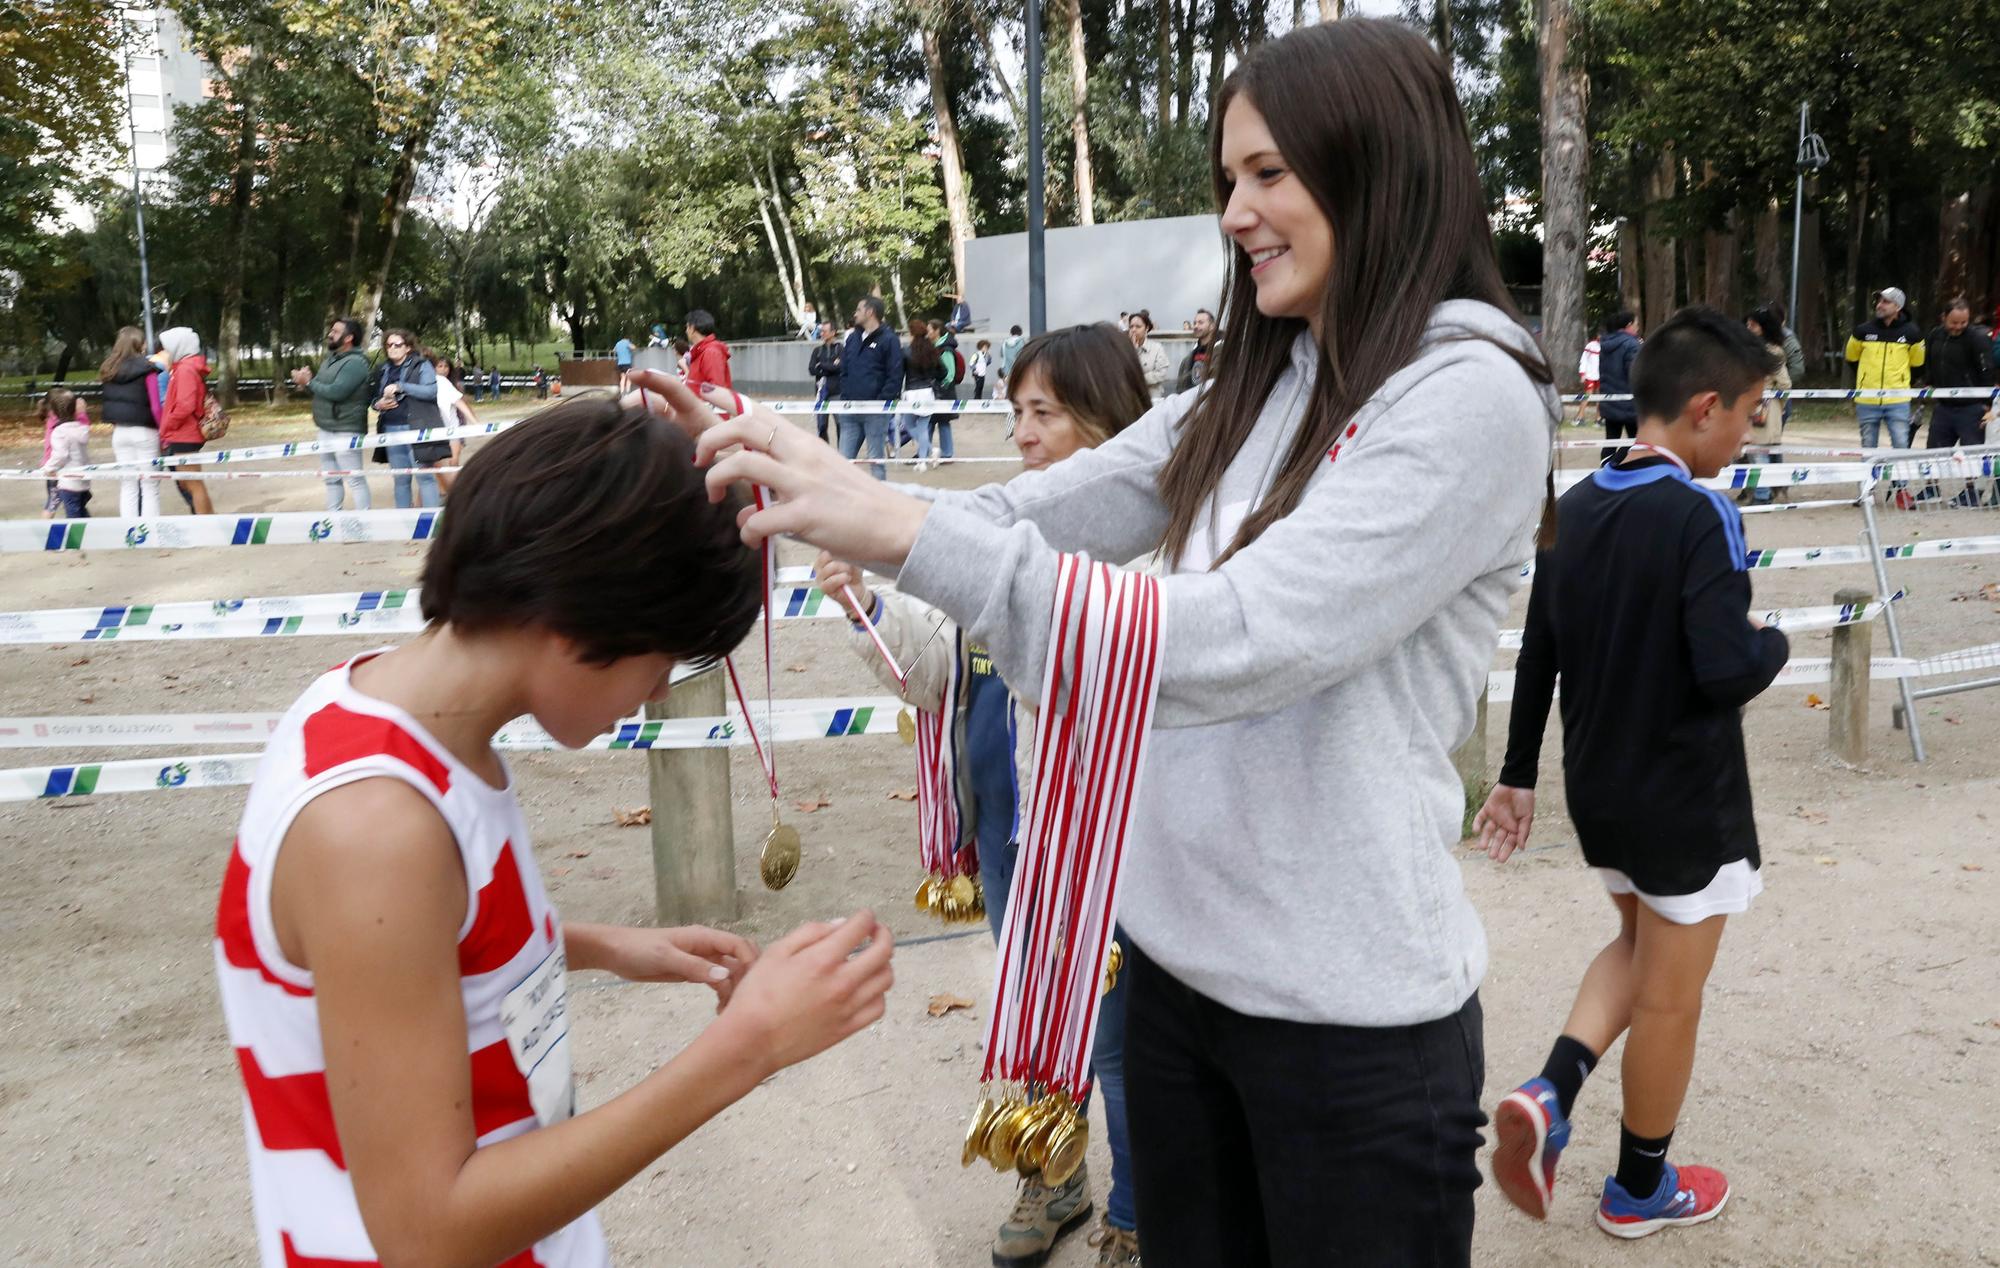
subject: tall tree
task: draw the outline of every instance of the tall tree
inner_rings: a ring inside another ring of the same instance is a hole
[[[1089,61],[1083,18],[1083,0],[1067,0],[1067,50],[1072,95],[1072,130],[1075,153],[1073,181],[1077,223],[1088,226],[1095,224],[1095,176],[1089,127]]]
[[[1589,82],[1581,48],[1572,46],[1582,31],[1575,0],[1540,0],[1538,35],[1540,59],[1542,116],[1542,200],[1544,233],[1543,340],[1561,382],[1573,387],[1585,336],[1585,261],[1589,246],[1588,153],[1587,124]]]

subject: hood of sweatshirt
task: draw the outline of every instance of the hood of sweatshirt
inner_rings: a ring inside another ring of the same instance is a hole
[[[187,357],[197,355],[200,350],[200,338],[192,329],[185,327],[175,327],[162,332],[159,337],[162,350],[166,353],[170,365],[176,364]]]

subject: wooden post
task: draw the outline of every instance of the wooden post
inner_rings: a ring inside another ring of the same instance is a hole
[[[729,756],[727,748],[655,749],[648,756],[652,846],[656,886],[656,914],[661,926],[722,923],[738,916]],[[666,702],[646,706],[647,718],[717,717],[726,715],[723,673],[716,669],[674,686]]]
[[[1464,792],[1464,807],[1461,828],[1461,839],[1471,836],[1472,820],[1484,802],[1491,788],[1487,751],[1488,704],[1485,684],[1482,680],[1481,693],[1477,702],[1474,729],[1468,740],[1452,753],[1451,760],[1461,779]]]
[[[1863,765],[1867,757],[1867,723],[1869,702],[1873,623],[1864,621],[1834,628],[1832,637],[1829,728],[1829,747],[1834,756],[1848,765]],[[1834,595],[1836,604],[1865,605],[1876,597],[1867,590],[1844,587]]]

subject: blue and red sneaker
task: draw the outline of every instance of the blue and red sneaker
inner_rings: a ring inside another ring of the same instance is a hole
[[[1635,1199],[1612,1177],[1607,1177],[1596,1217],[1597,1225],[1608,1234],[1624,1239],[1638,1239],[1669,1227],[1695,1225],[1718,1217],[1732,1192],[1725,1176],[1713,1168],[1692,1165],[1678,1168],[1667,1163],[1658,1190],[1647,1199]]]
[[[1491,1163],[1495,1181],[1510,1201],[1525,1213],[1539,1220],[1547,1219],[1558,1160],[1570,1136],[1571,1126],[1562,1112],[1556,1090],[1549,1080],[1538,1077],[1520,1086],[1500,1103],[1495,1112],[1496,1144]]]

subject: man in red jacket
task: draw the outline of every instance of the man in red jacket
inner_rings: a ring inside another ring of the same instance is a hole
[[[686,334],[689,344],[687,382],[690,387],[698,391],[704,384],[732,388],[728,346],[716,336],[715,319],[707,310],[695,309],[686,318]]]

